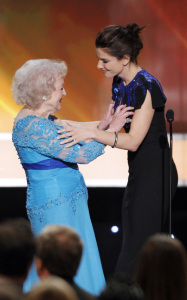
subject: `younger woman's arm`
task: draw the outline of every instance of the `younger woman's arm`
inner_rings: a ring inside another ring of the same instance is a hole
[[[131,123],[131,127],[129,133],[119,133],[117,142],[116,147],[122,149],[124,149],[132,151],[136,151],[142,142],[146,135],[149,129],[154,114],[154,110],[152,107],[151,95],[148,91],[144,102],[140,109],[136,110]],[[113,131],[113,132],[109,132],[101,130],[96,129],[80,130],[73,128],[72,129],[68,128],[68,132],[62,135],[64,137],[68,137],[66,141],[65,139],[62,143],[70,142],[66,147],[72,146],[73,145],[80,141],[82,141],[88,138],[91,138],[97,141],[106,145],[113,146],[115,141],[115,136],[114,131],[118,131],[120,123],[120,119],[116,116],[109,126],[109,130]],[[125,111],[124,116],[125,117]]]

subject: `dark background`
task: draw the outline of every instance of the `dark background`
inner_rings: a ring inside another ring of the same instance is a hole
[[[88,188],[89,198],[89,205],[90,213],[97,240],[105,275],[107,278],[112,273],[120,250],[122,236],[121,227],[121,208],[124,190],[124,188]],[[26,196],[26,188],[0,188],[0,195],[1,202],[0,207],[0,222],[9,218],[22,217],[27,218],[25,206]],[[172,205],[172,234],[180,240],[181,240],[187,250],[187,188],[183,187],[179,187],[176,192]],[[111,233],[111,226],[116,225],[120,228],[118,233]]]

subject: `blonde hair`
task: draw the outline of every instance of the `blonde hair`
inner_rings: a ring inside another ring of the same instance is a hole
[[[13,97],[16,103],[20,105],[26,105],[30,107],[35,108],[44,100],[41,98],[45,97],[46,99],[51,97],[52,93],[55,89],[54,85],[58,77],[59,79],[64,78],[67,73],[67,66],[65,62],[56,60],[46,59],[37,59],[35,60],[30,60],[25,63],[22,67],[17,70],[13,78],[13,82],[11,88]]]

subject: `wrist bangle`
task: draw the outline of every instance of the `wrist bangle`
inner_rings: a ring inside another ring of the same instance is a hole
[[[115,134],[115,140],[113,146],[110,147],[115,148],[117,144],[118,137],[118,133],[116,131]]]

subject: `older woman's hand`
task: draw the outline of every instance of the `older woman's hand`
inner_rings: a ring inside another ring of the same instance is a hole
[[[69,125],[62,129],[57,132],[60,134],[57,138],[58,139],[64,139],[59,143],[62,144],[67,144],[66,147],[68,148],[80,142],[87,141],[89,143],[94,135],[94,131],[99,129],[79,127]]]
[[[89,139],[94,139],[97,134],[98,129],[85,127],[81,127],[73,126],[69,123],[65,128],[61,129],[58,131],[59,135],[56,139],[61,139],[63,140],[59,143],[62,144],[67,144],[66,147],[68,148],[80,142],[86,141],[87,142],[92,141]],[[126,105],[120,105],[116,110],[116,111],[113,116],[112,119],[111,123],[109,127],[109,131],[113,132],[117,132],[121,130],[124,125],[127,121],[126,119],[131,115],[133,115],[133,107],[126,107]],[[112,106],[111,105],[108,111],[112,111],[110,110],[111,108]]]
[[[130,106],[128,108],[126,105],[122,105],[118,106],[114,114],[111,122],[109,126],[108,131],[117,132],[118,132],[122,129],[125,124],[131,122],[131,118],[127,118],[135,113],[132,110],[135,108]]]

